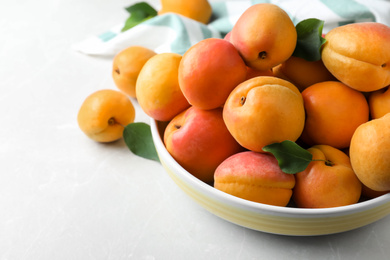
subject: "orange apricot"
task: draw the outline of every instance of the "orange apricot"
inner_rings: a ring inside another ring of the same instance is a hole
[[[349,24],[337,27],[329,31],[325,36],[326,41],[323,46],[321,55],[324,64],[331,73],[339,80],[350,87],[363,92],[371,92],[382,88],[390,84],[390,28],[382,23],[372,22],[362,22]]]
[[[278,206],[286,206],[289,202],[292,195],[292,190],[295,184],[295,180],[294,175],[284,173],[280,168],[275,157],[270,154],[258,153],[250,151],[244,151],[233,155],[229,157],[220,164],[216,170],[214,176],[214,187],[217,189],[237,197],[256,202]]]
[[[156,54],[153,50],[140,46],[131,46],[116,54],[113,60],[112,73],[112,77],[118,89],[122,91],[131,97],[136,97],[136,90],[135,92],[137,78],[143,66],[146,62],[148,60]]]
[[[134,121],[135,117],[135,110],[133,105],[127,95],[119,91],[107,89],[103,89],[93,93],[86,98],[80,107],[77,118],[78,124],[81,130],[90,138],[98,142],[111,142],[122,138],[124,127]]]
[[[277,5],[268,3],[261,3],[250,6],[239,18],[233,27],[228,40],[236,47],[248,66],[258,70],[266,71],[285,61],[291,56],[295,49],[297,41],[297,34],[295,26],[288,14]]]
[[[373,92],[370,92],[368,96],[368,100],[370,111],[370,115],[372,119],[376,119],[381,117],[390,112],[390,92],[389,87],[386,87]]]
[[[224,120],[227,127],[233,136],[243,147],[256,152],[262,152],[263,147],[270,144],[287,140],[296,141],[301,134],[305,123],[305,114],[302,96],[298,89],[294,85],[287,81],[275,77],[267,76],[260,76],[245,81],[236,87],[230,94],[224,106],[223,115]]]
[[[318,145],[307,149],[313,156],[313,160],[304,171],[295,174],[296,182],[293,192],[293,199],[298,207],[307,208],[324,208],[342,206],[357,203],[361,195],[362,184],[355,174],[350,163],[349,157],[341,151],[333,147],[326,145]]]
[[[161,53],[154,56],[147,61],[140,72],[136,85],[136,93],[138,102],[144,112],[151,117],[160,121],[168,121],[190,106],[187,100],[184,96],[180,88],[178,80],[178,71],[182,56],[175,53]]]
[[[208,0],[160,0],[161,4],[161,8],[158,12],[159,16],[166,13],[176,13],[192,19],[202,23],[207,24],[211,18],[212,12],[212,8]]]
[[[341,149],[349,147],[350,141],[354,132],[358,126],[369,120],[369,109],[367,101],[362,93],[349,87],[342,83],[337,81],[328,81],[315,84],[305,89],[302,93],[306,114],[306,120],[304,129],[301,138],[308,145],[324,144],[332,146],[336,148]]]
[[[374,191],[390,191],[390,113],[389,113],[377,119],[373,119],[359,126],[354,133],[351,142],[349,151],[352,167],[358,177],[363,184]]]
[[[310,86],[316,83],[327,81],[336,81],[336,79],[327,69],[323,64],[322,60],[314,61],[308,61],[304,59],[299,57],[291,56],[290,58],[281,64],[273,68],[274,75],[283,79],[287,80],[291,82],[301,91]]]

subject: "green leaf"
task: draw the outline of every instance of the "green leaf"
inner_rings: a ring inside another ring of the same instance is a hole
[[[294,142],[288,140],[278,143],[274,143],[263,147],[263,151],[272,153],[278,161],[279,166],[283,172],[290,174],[294,174],[305,170],[308,165],[312,160],[312,155],[311,153]]]
[[[126,126],[123,132],[124,141],[131,152],[138,156],[148,159],[152,160],[159,161],[159,160],[154,144],[152,137],[151,130],[150,126],[148,124],[140,122],[135,122],[137,123],[132,123]]]
[[[148,3],[144,2],[140,2],[125,8],[130,15],[128,19],[126,21],[124,27],[120,30],[123,32],[147,20],[156,16],[157,16],[157,11],[151,6]]]
[[[296,25],[296,29],[298,37],[297,40],[297,44],[293,54],[293,56],[299,57],[309,61],[316,61],[321,59],[321,47],[326,41],[322,36],[322,32],[324,24],[324,21],[314,18],[310,18],[300,22]]]

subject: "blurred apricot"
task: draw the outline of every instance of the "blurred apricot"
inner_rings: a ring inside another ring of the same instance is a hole
[[[161,8],[158,13],[160,15],[171,12],[179,14],[197,21],[206,24],[208,23],[211,17],[212,13],[212,8],[208,0],[160,0]]]
[[[379,90],[372,92],[369,93],[368,98],[369,105],[370,109],[370,114],[372,119],[376,119],[381,117],[390,112],[390,92],[389,87],[386,87]]]
[[[131,46],[119,52],[114,58],[113,61],[112,72],[112,76],[115,83],[119,90],[123,91],[123,92],[131,97],[136,97],[136,90],[135,92],[136,83],[139,73],[146,62],[148,60],[156,54],[153,50],[140,46]]]
[[[322,61],[323,60],[313,61],[308,61],[304,59],[299,57],[291,56],[290,58],[281,64],[273,68],[273,72],[275,76],[287,80],[291,82],[301,91],[310,86],[316,83],[327,81],[334,81],[338,80],[327,70]]]
[[[347,86],[341,82],[333,81],[328,81],[315,84],[305,89],[302,93],[306,114],[306,123],[301,138],[308,145],[324,144],[332,146],[336,148],[341,149],[348,147],[353,134],[357,127],[369,120],[369,109],[367,101],[362,93]]]

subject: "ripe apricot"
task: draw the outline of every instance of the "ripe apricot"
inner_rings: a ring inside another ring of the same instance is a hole
[[[369,108],[366,99],[362,93],[349,87],[342,83],[337,81],[328,81],[315,84],[305,89],[302,93],[306,114],[306,123],[301,138],[307,145],[326,144],[341,149],[348,147],[353,134],[357,127],[369,120]]]
[[[287,80],[291,82],[302,92],[306,88],[316,83],[327,81],[336,81],[336,79],[327,69],[323,64],[322,60],[314,61],[308,61],[304,59],[299,57],[291,56],[290,58],[281,64],[273,68],[273,72],[275,76]]]
[[[234,89],[229,96],[224,106],[223,115],[224,120],[227,127],[233,136],[243,147],[256,152],[262,152],[262,148],[266,145],[287,140],[296,141],[301,134],[304,126],[305,118],[305,114],[302,96],[298,89],[291,83],[282,79],[270,76],[259,76],[243,82]]]
[[[178,71],[182,56],[175,53],[162,53],[154,56],[147,61],[140,72],[136,85],[136,92],[138,103],[146,114],[155,119],[161,121],[168,121],[190,106],[183,94],[179,86],[178,77]]]
[[[160,0],[161,8],[158,12],[159,15],[172,12],[172,13],[176,13],[192,19],[202,23],[207,24],[211,18],[212,12],[212,8],[208,0]]]
[[[174,117],[167,126],[164,132],[164,143],[167,150],[178,163],[185,169],[193,175],[204,182],[212,184],[213,180],[214,172],[220,163],[233,154],[242,151],[242,147],[236,142],[227,129],[222,118],[222,108],[218,108],[210,110],[203,110],[195,107],[191,107]]]
[[[313,160],[304,171],[295,174],[296,182],[293,192],[293,199],[298,207],[307,208],[324,208],[342,206],[357,203],[360,198],[361,194],[362,185],[353,170],[348,156],[341,151],[333,147],[326,145],[318,145],[307,149],[313,156]]]
[[[390,92],[389,87],[386,87],[370,93],[369,93],[368,97],[368,101],[370,110],[370,115],[372,119],[376,119],[381,117],[390,112]]]
[[[382,88],[390,84],[390,28],[382,23],[372,22],[363,22],[344,25],[330,30],[325,36],[326,41],[322,48],[322,60],[329,71],[339,80],[350,87],[363,92],[371,92]]]
[[[234,25],[228,38],[231,43],[236,47],[248,66],[257,70],[266,71],[285,61],[291,56],[295,49],[297,41],[297,34],[295,26],[288,14],[278,6],[270,3],[255,4],[246,9]]]
[[[244,151],[233,155],[229,157],[220,164],[216,170],[214,176],[214,187],[217,189],[237,197],[256,202],[278,206],[286,206],[289,202],[292,195],[292,190],[295,184],[295,180],[294,175],[284,173],[280,168],[275,157],[270,154],[258,153],[250,151]]]
[[[116,90],[104,89],[105,90],[100,90],[93,93],[86,98],[80,107],[77,118],[78,124],[81,130],[90,138],[98,142],[111,142],[120,139],[123,135],[123,131],[125,126],[133,122],[135,118],[135,110],[133,105],[128,96],[121,92]]]
[[[237,51],[231,43],[223,39],[209,38],[199,42],[186,51],[183,56],[179,69],[179,85],[184,95],[190,104],[201,109],[213,109],[221,106],[225,103],[226,99],[232,90],[240,83],[246,79],[247,67]]]
[[[112,77],[118,89],[122,91],[131,97],[136,97],[136,90],[135,92],[136,83],[139,73],[146,62],[148,60],[156,54],[153,50],[140,46],[131,46],[116,54],[113,60],[112,73]]]
[[[390,191],[390,113],[389,113],[379,118],[371,120],[359,126],[354,133],[351,142],[349,151],[352,167],[358,177],[363,184],[374,191]]]

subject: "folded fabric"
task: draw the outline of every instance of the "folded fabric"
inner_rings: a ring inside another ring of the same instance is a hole
[[[119,24],[99,35],[86,37],[86,39],[73,45],[73,49],[85,54],[92,55],[113,56],[127,47],[134,45],[140,45],[151,49],[158,53],[171,52],[182,54],[190,47],[201,40],[212,37],[215,38],[221,38],[230,31],[237,20],[246,9],[255,4],[260,3],[272,3],[277,5],[286,11],[295,24],[307,18],[316,18],[324,21],[324,27],[323,32],[325,33],[333,28],[344,24],[370,21],[383,23],[390,26],[390,1],[386,0],[267,0],[230,0],[222,2],[211,2],[213,14],[209,24],[205,25],[194,20],[173,13],[156,16],[126,31],[120,32],[124,24]]]

